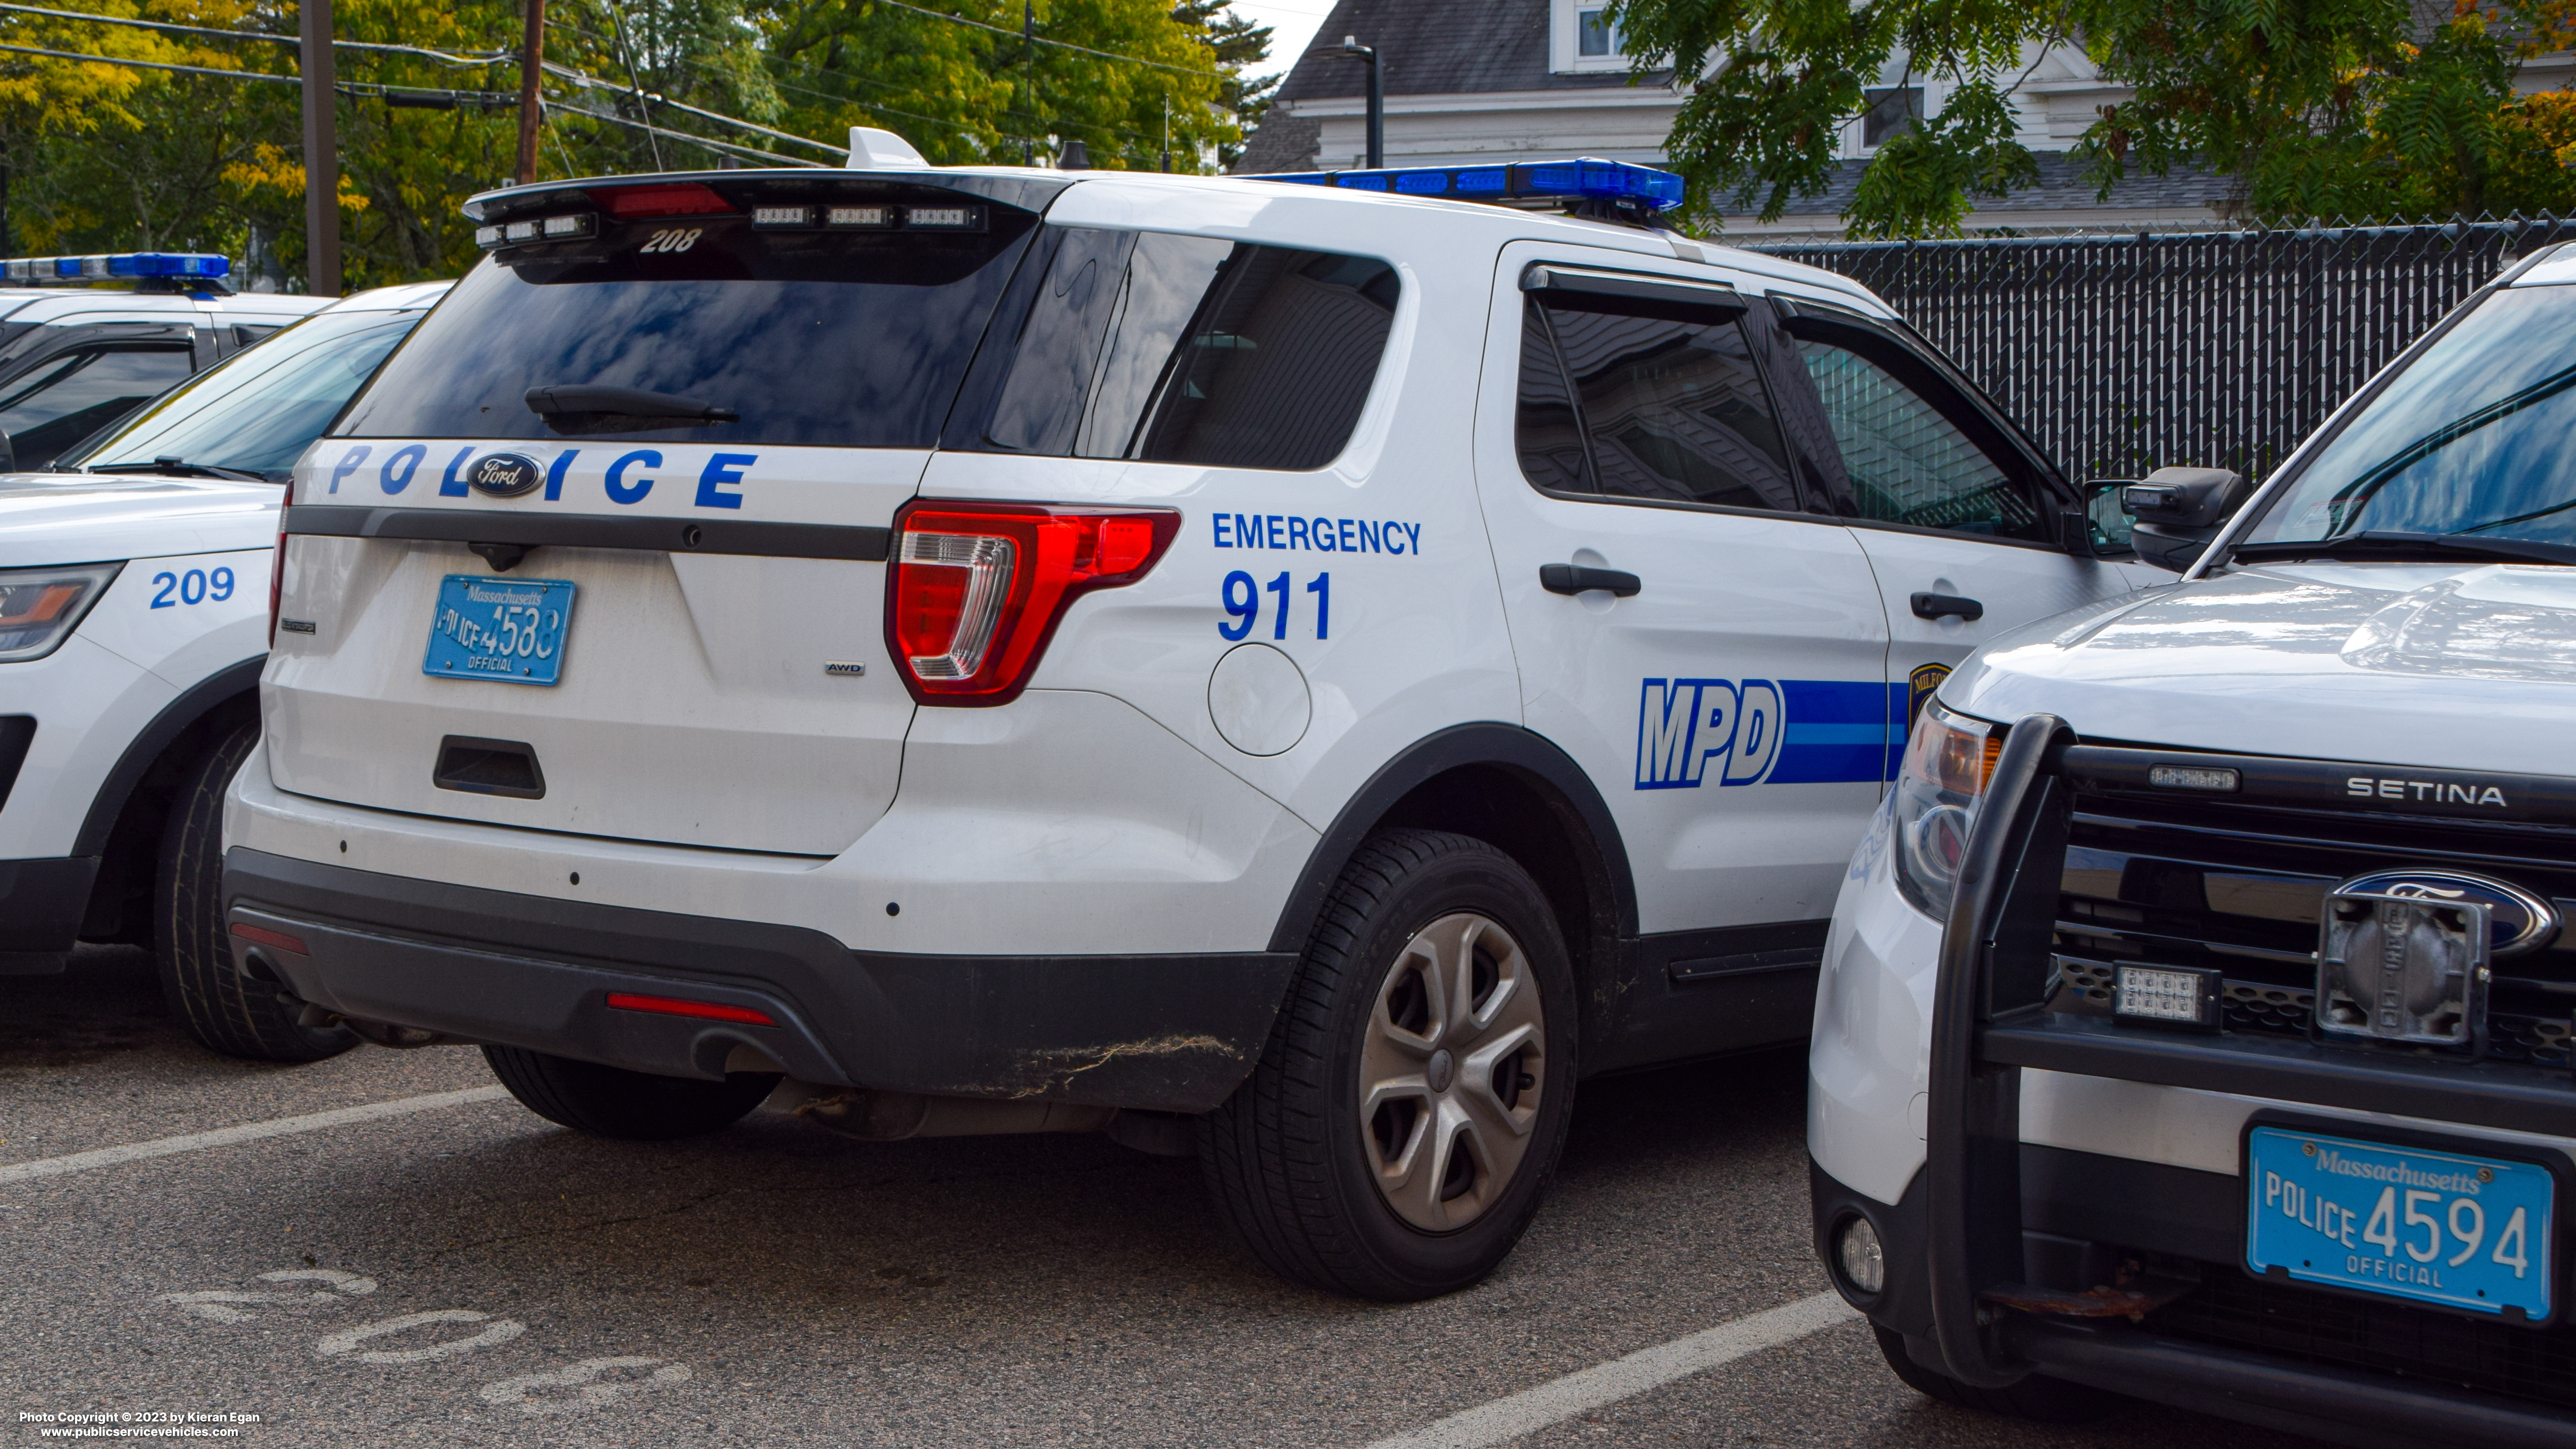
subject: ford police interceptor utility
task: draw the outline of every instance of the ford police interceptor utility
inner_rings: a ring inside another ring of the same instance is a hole
[[[1936,1397],[2027,1415],[2069,1415],[2104,1388],[2362,1444],[2563,1445],[2576,1436],[2576,1344],[2567,1267],[2576,1102],[2569,1047],[2576,972],[2576,569],[2576,250],[2560,247],[2529,260],[2464,305],[2337,414],[2225,527],[2237,480],[2210,470],[2164,470],[2127,489],[2144,551],[2191,570],[2182,586],[2096,605],[1996,640],[1944,684],[1914,732],[1900,778],[1852,864],[1835,917],[1813,1031],[1810,1132],[1818,1247],[1901,1377]]]
[[[2075,495],[2027,441],[1870,295],[1834,276],[1625,223],[1679,199],[1676,177],[1594,161],[1256,180],[927,166],[878,132],[842,171],[733,171],[540,183],[470,202],[490,250],[297,468],[265,731],[227,807],[225,896],[241,971],[374,1034],[473,1041],[533,1111],[594,1134],[665,1137],[731,1122],[789,1077],[808,1114],[862,1135],[1100,1128],[1135,1146],[1200,1153],[1213,1190],[1265,1261],[1304,1281],[1395,1299],[1457,1288],[1498,1261],[1536,1208],[1579,1076],[1800,1035],[1835,887],[1897,757],[1914,670],[1955,662],[1998,627],[2129,590],[2153,570],[2097,559]],[[1476,203],[1543,196],[1576,202],[1592,220]]]
[[[445,284],[375,291],[331,305],[179,387],[124,423],[62,455],[68,473],[0,475],[0,973],[59,972],[78,939],[155,945],[173,1010],[203,1044],[236,1055],[303,1061],[354,1044],[347,1030],[301,1028],[273,991],[246,993],[230,964],[217,903],[219,799],[232,770],[257,737],[257,674],[267,647],[270,568],[287,471]]]

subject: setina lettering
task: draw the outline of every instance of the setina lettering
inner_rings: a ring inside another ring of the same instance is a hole
[[[1215,548],[1401,555],[1421,554],[1421,523],[1312,516],[1216,513],[1211,515],[1212,541]]]

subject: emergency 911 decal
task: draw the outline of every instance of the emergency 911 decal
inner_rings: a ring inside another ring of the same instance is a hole
[[[1694,678],[1647,678],[1641,684],[1635,788],[1640,790],[1797,783],[1880,782],[1891,778],[1901,760],[1908,721],[1909,685],[1876,682]]]

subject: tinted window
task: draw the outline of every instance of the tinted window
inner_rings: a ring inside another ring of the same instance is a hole
[[[1393,268],[1373,259],[1165,234],[1067,229],[1017,334],[1005,380],[986,426],[962,444],[1005,451],[1286,470],[1322,468],[1342,449],[1362,410],[1382,356],[1399,288]]]
[[[600,240],[529,247],[488,259],[469,274],[391,359],[336,432],[360,436],[543,438],[557,435],[523,400],[528,388],[549,384],[613,386],[666,394],[735,410],[739,423],[583,432],[584,436],[857,447],[931,447],[1035,220],[1026,212],[985,206],[989,229],[978,233],[754,231],[740,214],[603,222]]]
[[[1713,311],[1691,317],[1633,315],[1534,296],[1527,302],[1518,430],[1524,469],[1542,487],[1592,489],[1609,496],[1754,508],[1791,509],[1799,505],[1772,407],[1736,313]],[[1583,484],[1567,481],[1587,442],[1592,478]],[[1579,430],[1568,426],[1579,409]]]
[[[1982,535],[2036,540],[2044,536],[2029,494],[1935,400],[1874,359],[1834,343],[1802,338],[1798,345],[1842,455],[1859,518]]]
[[[0,389],[0,431],[8,435],[17,469],[36,472],[51,467],[58,456],[191,374],[192,354],[184,348],[87,350],[52,357]]]
[[[250,472],[284,482],[298,456],[322,432],[418,319],[419,312],[325,312],[299,323],[269,341],[208,370],[102,438],[64,457],[64,462],[104,468],[174,456],[192,463]]]

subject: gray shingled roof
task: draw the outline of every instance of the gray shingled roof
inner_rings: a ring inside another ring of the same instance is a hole
[[[1548,70],[1549,0],[1339,0],[1316,32],[1315,47],[1333,47],[1347,34],[1381,49],[1388,95],[1618,88],[1629,84],[1626,73],[1563,75]],[[1311,169],[1318,122],[1288,113],[1293,107],[1278,106],[1247,141],[1238,174]],[[1312,52],[1297,59],[1277,94],[1280,101],[1364,95],[1367,67],[1356,59]]]

